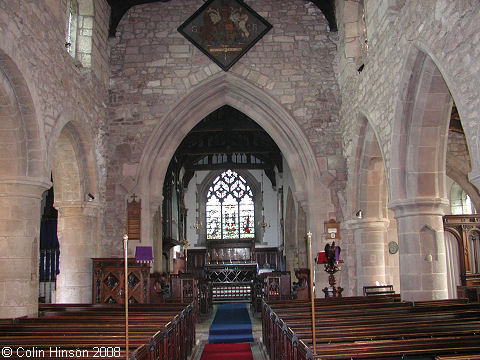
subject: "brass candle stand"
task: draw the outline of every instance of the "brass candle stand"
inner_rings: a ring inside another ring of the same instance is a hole
[[[327,261],[324,265],[324,270],[329,274],[328,281],[330,287],[326,287],[322,289],[326,297],[342,297],[342,293],[344,289],[341,287],[336,287],[336,282],[335,273],[341,270],[338,265],[339,261],[339,255],[341,250],[339,246],[335,246],[335,241],[331,245],[327,243],[325,247],[325,254]]]
[[[328,281],[330,287],[326,287],[321,290],[325,293],[325,297],[342,297],[342,293],[344,289],[341,287],[336,287],[336,282],[335,273],[341,269],[336,265],[331,266],[331,265],[327,263],[327,264],[323,265],[325,266],[325,271],[329,274]]]

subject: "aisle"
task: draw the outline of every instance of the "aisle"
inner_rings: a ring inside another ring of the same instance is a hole
[[[201,358],[204,349],[211,353],[209,349],[211,344],[208,344],[210,326],[213,322],[216,316],[219,305],[214,305],[214,309],[208,316],[200,315],[196,326],[197,345],[194,352],[190,360],[226,359],[231,360],[235,359],[234,355],[229,354],[226,358],[224,354],[220,357],[213,358]],[[249,345],[253,356],[249,359],[260,360],[266,360],[266,358],[261,340],[262,333],[261,328],[261,319],[255,317],[251,314],[250,305],[246,302],[246,308],[250,318],[252,329],[253,341]],[[222,347],[227,347],[232,346],[231,344],[226,344]],[[222,349],[220,347],[216,349]],[[240,347],[246,345],[241,345]]]
[[[254,360],[250,345],[249,343],[244,343],[242,344],[206,344],[202,352],[201,360],[220,360],[224,359],[233,360]]]
[[[209,344],[229,344],[248,343],[253,342],[252,327],[250,317],[247,309],[245,303],[229,303],[225,304],[219,304],[217,310],[214,320],[210,326],[209,335]]]

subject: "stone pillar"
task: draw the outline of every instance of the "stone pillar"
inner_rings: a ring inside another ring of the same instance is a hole
[[[41,214],[41,194],[51,186],[50,182],[25,178],[6,179],[0,179],[0,318],[12,318],[22,316],[36,316],[38,311],[38,299],[39,241]]]
[[[448,298],[445,245],[444,238],[443,222],[444,208],[449,202],[443,199],[409,199],[391,202],[389,206],[395,213],[397,221],[399,245],[400,279],[401,295],[403,300],[412,301],[444,299]]]
[[[347,225],[353,232],[354,241],[356,250],[356,257],[355,261],[356,267],[356,280],[357,295],[363,295],[363,286],[369,286],[376,285],[377,281],[381,283],[385,283],[385,245],[389,220],[383,219],[365,218],[367,219],[350,220]]]
[[[60,247],[60,251],[59,266],[60,272],[57,278],[56,303],[92,303],[92,258],[96,256],[99,238],[99,204],[92,202],[56,202],[54,205],[58,212],[58,235]],[[122,247],[121,239],[118,239],[118,247]]]
[[[156,210],[153,211],[154,216],[152,221],[153,227],[153,242],[152,244],[154,261],[152,267],[154,272],[161,273],[163,268],[163,259],[162,236],[162,206],[157,206]]]

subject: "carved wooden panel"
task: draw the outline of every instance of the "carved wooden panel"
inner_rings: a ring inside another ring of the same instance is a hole
[[[263,268],[267,267],[274,270],[280,270],[284,265],[284,257],[282,253],[278,248],[274,247],[266,247],[262,248],[255,248],[255,259],[259,267],[259,268]]]
[[[123,304],[125,296],[124,260],[121,258],[97,258],[93,259],[93,293],[92,300],[94,304],[117,303]],[[150,289],[149,282],[150,264],[142,264],[136,263],[133,257],[128,260],[128,295],[129,303],[150,303]]]
[[[269,300],[282,299],[289,299],[291,295],[290,272],[276,272],[266,273],[264,279],[264,295],[267,301]]]
[[[198,280],[187,274],[183,275],[172,275],[170,281],[171,279],[171,294],[172,298],[177,299],[182,303],[188,303],[193,301],[198,298]]]
[[[456,239],[458,246],[460,259],[459,260],[460,264],[461,280],[463,286],[480,286],[480,215],[476,214],[470,215],[445,215],[443,218],[444,226],[444,230],[450,232]]]

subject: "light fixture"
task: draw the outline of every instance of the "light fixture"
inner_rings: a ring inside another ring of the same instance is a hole
[[[88,202],[92,202],[95,198],[94,194],[90,193],[89,192],[86,196],[86,199]]]
[[[363,212],[361,209],[359,210],[355,213],[355,215],[357,219],[362,219],[363,217]]]
[[[270,225],[265,222],[264,209],[264,201],[263,182],[263,171],[262,169],[261,178],[261,199],[262,203],[261,216],[261,220],[259,224],[262,228],[264,231],[266,227],[270,227]]]
[[[202,228],[202,224],[199,220],[199,210],[198,191],[197,172],[195,172],[195,199],[196,205],[195,203],[196,211],[196,215],[195,222],[190,227],[196,231],[200,230]]]

